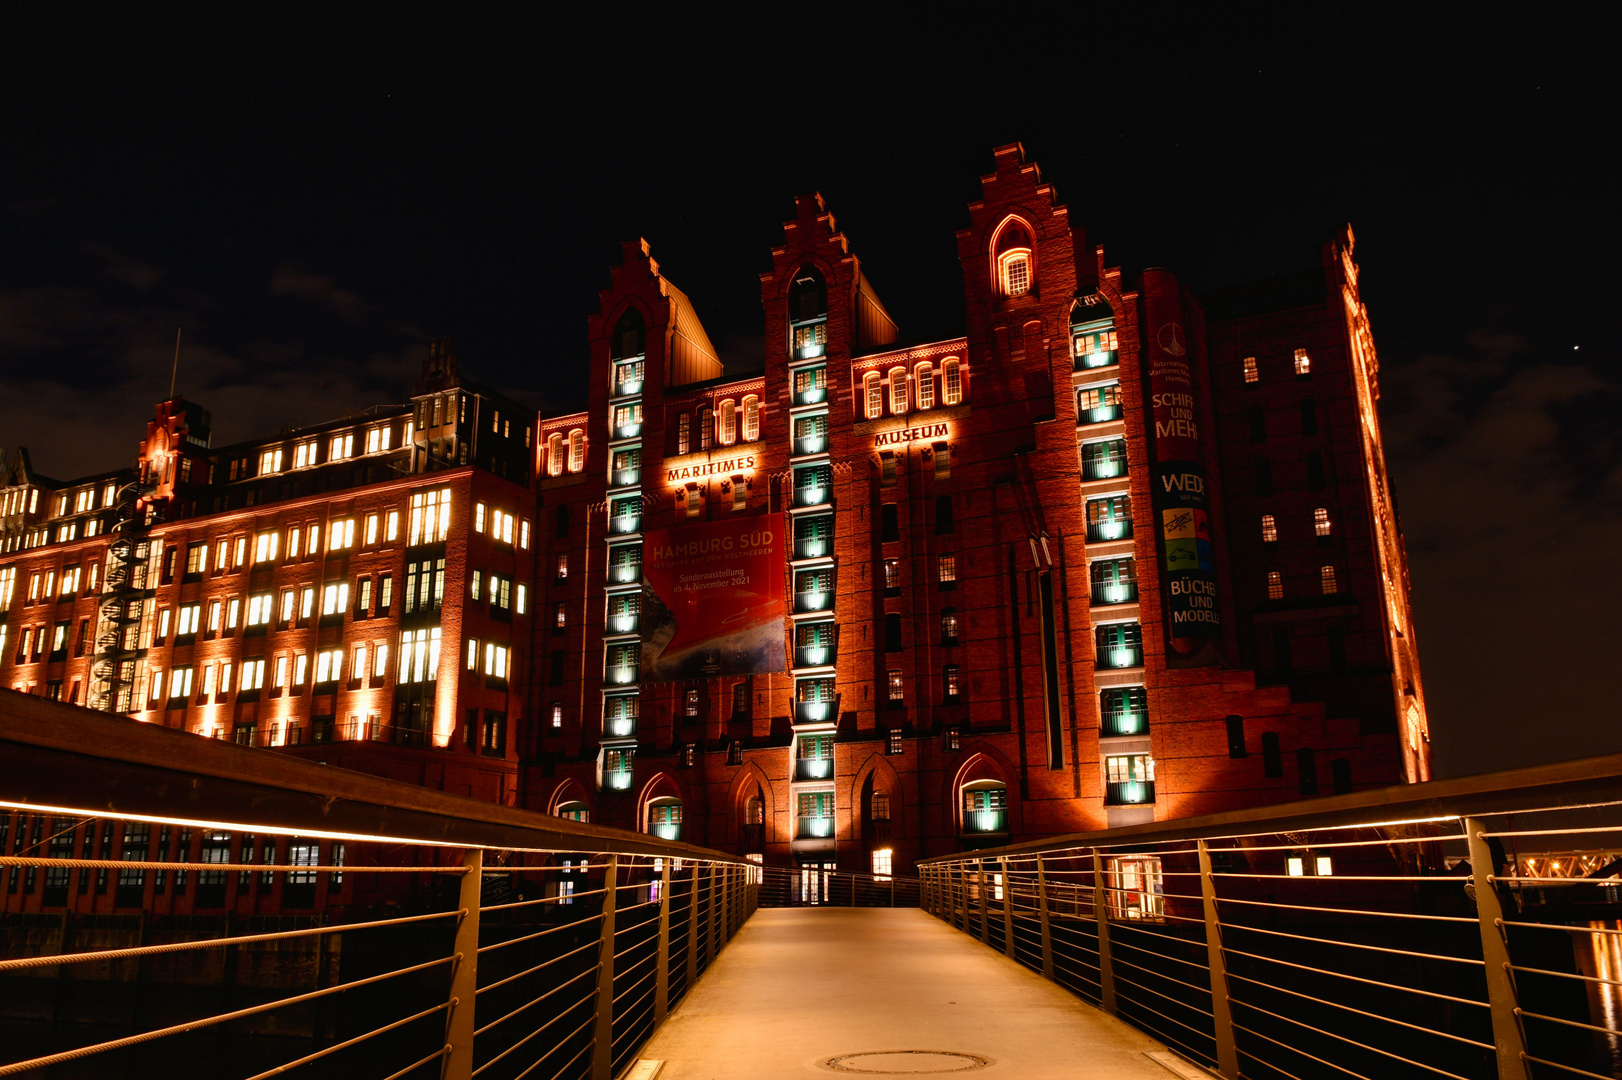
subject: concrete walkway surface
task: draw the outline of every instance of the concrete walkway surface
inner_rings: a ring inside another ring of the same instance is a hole
[[[757,910],[638,1056],[665,1062],[659,1080],[770,1080],[774,1078],[897,1075],[1019,1078],[1025,1080],[1172,1080],[1170,1071],[1144,1056],[1164,1046],[918,909],[791,908]],[[841,1071],[824,1065],[831,1057],[860,1054]],[[938,1051],[877,1057],[883,1051]],[[976,1068],[973,1057],[990,1060]]]

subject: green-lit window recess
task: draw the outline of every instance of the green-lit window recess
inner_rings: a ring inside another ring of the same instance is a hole
[[[608,563],[608,582],[615,584],[633,583],[641,580],[642,551],[640,543],[626,543],[610,547]]]
[[[613,388],[615,396],[623,396],[641,393],[644,374],[644,361],[640,358],[616,362],[614,366]]]
[[[630,788],[632,780],[634,753],[633,747],[632,748],[608,749],[603,752],[603,786],[608,789],[623,790]]]
[[[1081,449],[1083,480],[1094,480],[1116,478],[1127,474],[1127,455],[1125,440],[1110,440],[1084,444]]]
[[[634,685],[638,680],[640,656],[640,642],[635,642],[611,644],[606,649],[606,667],[605,678],[608,683],[615,685]]]
[[[825,464],[799,467],[794,470],[794,505],[798,507],[816,506],[828,503],[831,498],[832,468]]]
[[[636,592],[611,594],[607,601],[607,629],[609,633],[632,633],[638,630],[641,595]]]
[[[1087,539],[1091,542],[1103,542],[1124,539],[1132,536],[1132,518],[1130,497],[1126,495],[1117,495],[1104,498],[1088,500],[1086,505]]]
[[[975,833],[995,833],[1007,831],[1007,788],[1000,784],[984,784],[963,789],[963,831]]]
[[[604,729],[607,736],[619,738],[635,736],[639,710],[639,697],[635,694],[617,694],[605,697],[604,709],[605,713]]]
[[[612,453],[611,468],[611,485],[617,487],[637,486],[640,482],[640,462],[641,452],[639,446],[618,448]]]
[[[615,439],[633,438],[640,434],[642,422],[642,404],[638,401],[613,406],[611,413],[611,436]]]
[[[1116,623],[1098,627],[1096,631],[1097,659],[1097,668],[1101,670],[1120,669],[1143,666],[1142,630],[1138,623]]]
[[[829,513],[796,517],[794,525],[795,558],[819,558],[829,556],[833,553],[831,537],[833,529],[833,517]]]
[[[1093,562],[1090,567],[1091,599],[1093,603],[1102,605],[1132,602],[1138,600],[1138,587],[1134,558],[1104,560]]]
[[[680,839],[683,814],[683,806],[678,800],[657,800],[648,807],[648,832],[663,839],[674,841]]]
[[[834,792],[810,792],[799,794],[797,802],[797,838],[827,838],[834,836],[835,814]]]
[[[799,456],[822,453],[828,450],[828,418],[826,413],[819,413],[797,417],[794,422],[793,439],[793,454]]]
[[[837,628],[832,621],[822,622],[802,622],[795,627],[795,667],[815,667],[833,664],[836,660]]]
[[[793,405],[798,406],[818,404],[826,401],[828,384],[825,365],[819,365],[796,370],[793,374]]]
[[[833,775],[833,749],[834,739],[832,734],[803,735],[797,740],[796,767],[795,779],[803,781],[831,779]]]
[[[1101,709],[1102,733],[1107,736],[1123,736],[1142,735],[1148,731],[1147,698],[1146,689],[1142,687],[1106,688],[1101,694]]]
[[[795,720],[803,723],[827,721],[833,719],[836,706],[835,680],[831,678],[800,679],[796,685]]]
[[[1077,425],[1091,424],[1119,419],[1122,415],[1122,398],[1120,385],[1114,383],[1101,386],[1086,388],[1077,391]]]
[[[832,610],[834,601],[834,573],[832,567],[820,567],[814,569],[797,571],[794,577],[794,612],[800,614]]]
[[[640,531],[642,516],[642,501],[640,496],[630,496],[610,500],[609,531],[614,534],[628,534]]]
[[[1106,776],[1106,803],[1110,805],[1129,805],[1153,802],[1155,798],[1154,785],[1154,759],[1146,754],[1131,754],[1127,755],[1110,755],[1105,758]]]
[[[1118,361],[1118,337],[1116,331],[1107,327],[1078,327],[1073,330],[1073,348],[1074,366],[1076,370],[1085,370],[1113,365]]]

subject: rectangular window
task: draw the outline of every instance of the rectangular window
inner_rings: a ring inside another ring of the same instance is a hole
[[[486,504],[477,501],[474,506],[474,519],[473,526],[474,532],[483,534],[485,530],[485,522],[487,511]]]
[[[1338,591],[1336,569],[1331,564],[1320,567],[1320,580],[1323,595],[1335,595]]]
[[[516,614],[523,615],[527,613],[527,589],[525,585],[520,583],[516,585],[515,606]]]
[[[357,583],[356,609],[355,613],[357,618],[362,618],[366,616],[370,607],[372,581],[368,575],[360,578]]]
[[[189,576],[197,576],[203,574],[206,569],[208,545],[206,541],[189,543],[187,547],[185,573]]]
[[[260,457],[259,475],[267,475],[282,472],[283,460],[283,451],[279,449],[264,451]]]
[[[243,660],[239,690],[246,691],[259,689],[263,687],[265,663],[263,659]]]
[[[392,602],[392,574],[384,574],[380,576],[378,588],[379,594],[377,609],[379,615],[384,615],[389,612]]]
[[[1319,537],[1329,537],[1332,533],[1332,527],[1328,509],[1321,507],[1314,509],[1314,523],[1315,535]]]
[[[1259,381],[1259,370],[1256,357],[1252,356],[1243,357],[1243,377],[1245,383],[1255,383]]]
[[[399,529],[399,511],[390,509],[386,514],[384,536],[386,542],[393,542],[398,539]]]
[[[371,675],[373,679],[382,679],[386,673],[389,648],[387,642],[380,642],[375,645],[373,653],[373,663]]]
[[[308,656],[303,653],[299,653],[294,656],[292,685],[294,689],[302,688],[306,682],[308,671]]]
[[[261,563],[274,560],[277,556],[280,538],[279,533],[274,532],[260,533],[255,540],[255,551],[254,562]]]
[[[560,582],[565,580],[568,576],[568,558],[567,553],[560,553],[556,556],[555,565],[555,574],[556,580]]]
[[[342,674],[344,655],[344,651],[341,647],[319,651],[316,655],[315,683],[319,685],[338,681]]]
[[[198,631],[201,614],[201,604],[191,604],[179,607],[176,631],[177,637],[195,635]]]
[[[247,624],[249,627],[269,624],[273,618],[272,595],[268,593],[253,595],[249,599],[247,618]]]
[[[504,680],[507,676],[507,669],[509,654],[509,648],[504,645],[486,642],[484,652],[484,674],[488,677]]]
[[[378,542],[380,519],[376,513],[365,516],[364,537],[363,542],[367,545],[374,545]]]
[[[1279,600],[1284,598],[1284,589],[1282,579],[1282,573],[1278,571],[1267,571],[1267,591],[1269,600]]]
[[[1271,514],[1263,514],[1261,521],[1262,542],[1267,543],[1275,543],[1278,539],[1275,516]]]
[[[399,683],[409,684],[436,681],[441,640],[441,630],[437,627],[403,632],[400,659]]]
[[[1294,371],[1297,377],[1305,377],[1310,375],[1311,360],[1306,349],[1297,347],[1294,351]]]
[[[342,460],[353,456],[354,437],[353,433],[332,436],[329,448],[329,460]]]
[[[328,550],[347,550],[353,548],[355,535],[355,522],[354,518],[350,518],[331,522],[329,526]]]
[[[957,579],[955,554],[943,554],[938,557],[938,571],[937,578],[939,583],[943,586],[955,585]]]
[[[885,559],[883,565],[885,588],[889,590],[899,590],[900,584],[900,572],[899,559]]]
[[[904,690],[904,679],[903,672],[898,669],[892,669],[887,672],[887,691],[888,701],[893,704],[905,702]]]
[[[411,497],[408,531],[408,546],[445,541],[450,525],[450,488],[445,488],[435,491],[418,492]]]
[[[563,704],[559,701],[555,701],[551,703],[551,726],[555,729],[560,729],[563,725]]]
[[[322,596],[322,616],[342,615],[348,609],[349,591],[349,586],[347,582],[324,585]]]

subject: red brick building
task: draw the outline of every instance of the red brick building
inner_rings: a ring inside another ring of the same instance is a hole
[[[1377,365],[1346,231],[1308,274],[1198,297],[1167,271],[1112,268],[1017,146],[1002,147],[958,238],[968,316],[963,337],[908,345],[819,196],[802,197],[760,284],[766,331],[762,368],[729,377],[692,306],[640,243],[627,244],[589,324],[591,386],[585,412],[542,418],[461,378],[447,344],[436,346],[411,402],[239,447],[208,449],[208,413],[181,400],[163,403],[140,449],[140,471],[55,483],[13,454],[0,500],[0,684],[455,791],[757,855],[771,863],[881,871],[962,846],[1164,818],[1426,778],[1429,754],[1402,544],[1385,475],[1376,407]],[[745,665],[714,650],[673,662],[672,615],[643,574],[666,548],[721,533],[758,539],[771,552],[782,614]]]

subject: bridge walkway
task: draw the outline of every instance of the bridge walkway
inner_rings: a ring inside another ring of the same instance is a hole
[[[792,908],[758,910],[638,1056],[663,1062],[658,1080],[758,1080],[802,1076],[943,1075],[1030,1080],[1170,1080],[1173,1074],[1146,1054],[1166,1052],[1160,1043],[916,908]],[[969,1057],[919,1053],[879,1057],[881,1051],[944,1051]],[[845,1060],[843,1069],[827,1067],[831,1058],[858,1054]]]

